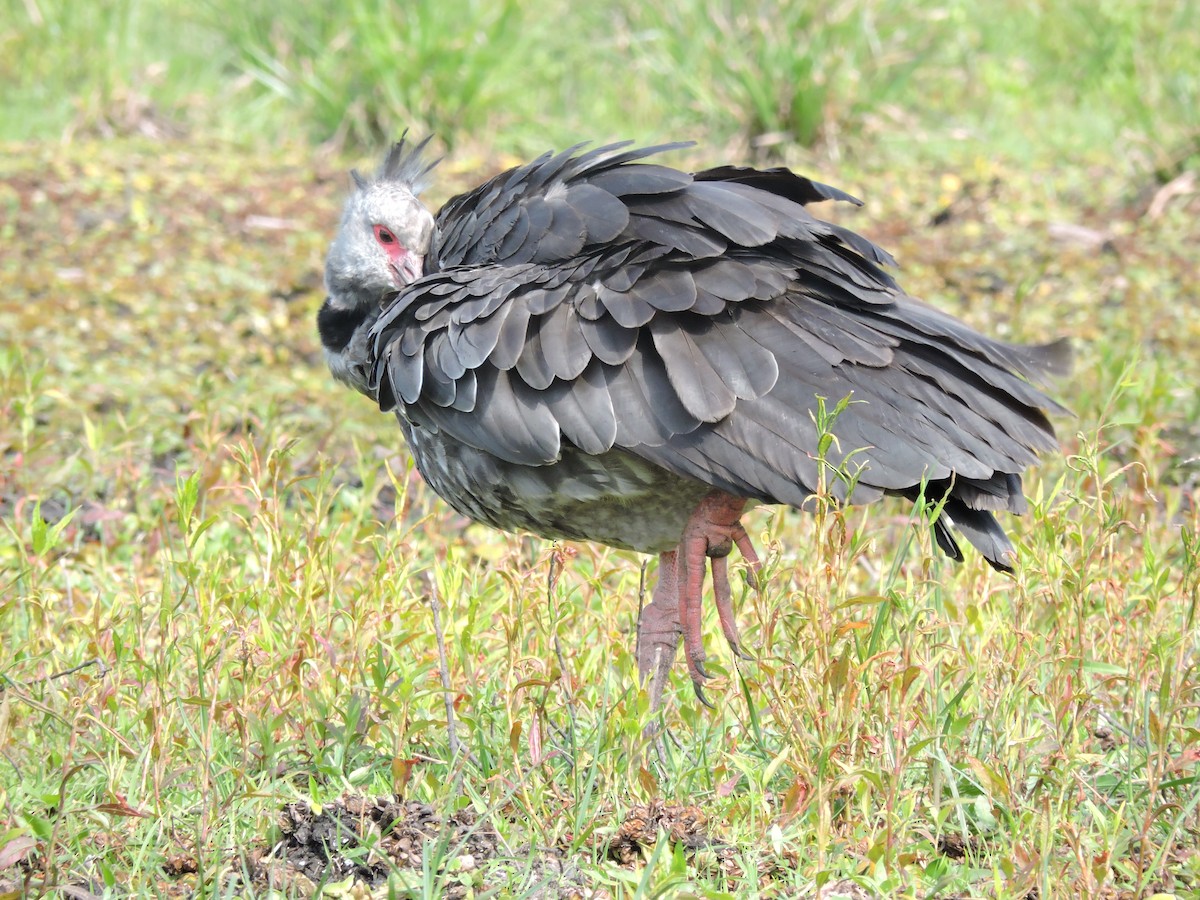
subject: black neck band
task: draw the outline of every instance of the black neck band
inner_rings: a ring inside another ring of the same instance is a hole
[[[332,352],[342,352],[352,338],[355,332],[363,323],[369,311],[366,307],[358,306],[348,309],[333,308],[328,297],[317,314],[317,326],[323,345]]]

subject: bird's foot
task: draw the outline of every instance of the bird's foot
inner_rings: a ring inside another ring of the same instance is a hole
[[[710,707],[701,687],[708,676],[704,668],[705,654],[701,630],[701,606],[706,558],[710,558],[717,611],[722,630],[734,654],[745,659],[733,613],[726,558],[735,544],[750,567],[752,583],[756,584],[761,563],[740,520],[746,505],[745,499],[719,491],[711,491],[700,503],[688,518],[679,547],[675,575],[678,588],[678,620],[684,643],[687,666],[698,698]]]
[[[710,559],[715,599],[722,630],[734,654],[743,659],[748,658],[742,649],[733,610],[726,558],[736,544],[750,568],[749,580],[756,587],[761,563],[740,520],[746,500],[715,490],[704,498],[689,517],[678,549],[660,554],[657,578],[652,601],[641,609],[637,627],[637,655],[640,680],[648,690],[651,711],[657,713],[681,637],[684,643],[688,669],[698,698],[711,708],[703,692],[705,654],[701,631],[701,611],[706,559]]]

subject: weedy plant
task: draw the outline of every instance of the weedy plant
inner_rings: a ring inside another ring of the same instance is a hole
[[[694,0],[675,4],[622,4],[619,9],[629,33],[630,47],[647,83],[675,84],[681,113],[694,121],[743,138],[761,149],[783,144],[811,146],[861,124],[860,117],[905,95],[911,75],[931,57],[930,49],[938,42],[942,17],[907,4],[853,2],[833,6],[768,2],[721,2],[717,0]]]
[[[450,142],[458,135],[475,133],[490,124],[491,110],[510,101],[526,55],[532,47],[526,11],[516,0],[497,2],[420,0],[402,5],[374,0],[353,0],[332,17],[322,4],[305,2],[267,7],[236,6],[213,11],[222,18],[214,24],[235,43],[245,71],[264,88],[298,110],[316,138],[325,140],[335,135],[363,146],[376,146],[395,137],[398,122],[422,132],[437,133]],[[232,11],[236,23],[223,18]]]

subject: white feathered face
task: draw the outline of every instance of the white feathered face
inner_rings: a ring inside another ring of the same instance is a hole
[[[335,302],[349,298],[351,304],[371,303],[377,307],[382,297],[396,292],[422,275],[424,257],[428,253],[434,226],[433,217],[407,185],[388,181],[378,181],[359,188],[347,202],[339,230],[328,255],[326,265],[326,287]]]
[[[356,189],[346,203],[339,229],[327,256],[325,272],[326,300],[318,314],[318,327],[330,369],[335,377],[369,396],[367,336],[383,305],[408,285],[422,276],[435,229],[433,216],[418,199],[422,179],[433,166],[425,164],[420,154],[427,141],[408,151],[403,140],[392,148],[375,178],[370,180],[353,172]]]

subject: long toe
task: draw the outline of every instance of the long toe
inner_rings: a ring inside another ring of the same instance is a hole
[[[740,637],[732,607],[731,593],[728,576],[727,561],[725,557],[717,557],[710,560],[712,574],[714,595],[720,623],[725,637],[734,655],[742,659],[750,659],[741,646]]]
[[[702,629],[702,600],[704,576],[706,569],[706,542],[700,537],[685,538],[681,546],[679,607],[686,661],[689,673],[699,696],[703,697],[700,687],[708,677],[704,667],[706,656],[703,644]]]
[[[706,658],[702,638],[700,609],[707,558],[712,558],[716,602],[723,631],[736,653],[741,655],[740,644],[734,620],[725,557],[736,544],[753,568],[758,565],[758,559],[740,522],[747,500],[719,491],[712,491],[702,499],[690,516],[684,530],[679,552],[680,614],[686,658],[690,675],[700,698],[704,699],[700,688],[707,676],[703,663]]]
[[[744,528],[739,522],[733,530],[733,539],[748,567],[747,578],[751,586],[757,590],[762,588],[761,572],[762,564],[750,539]]]

